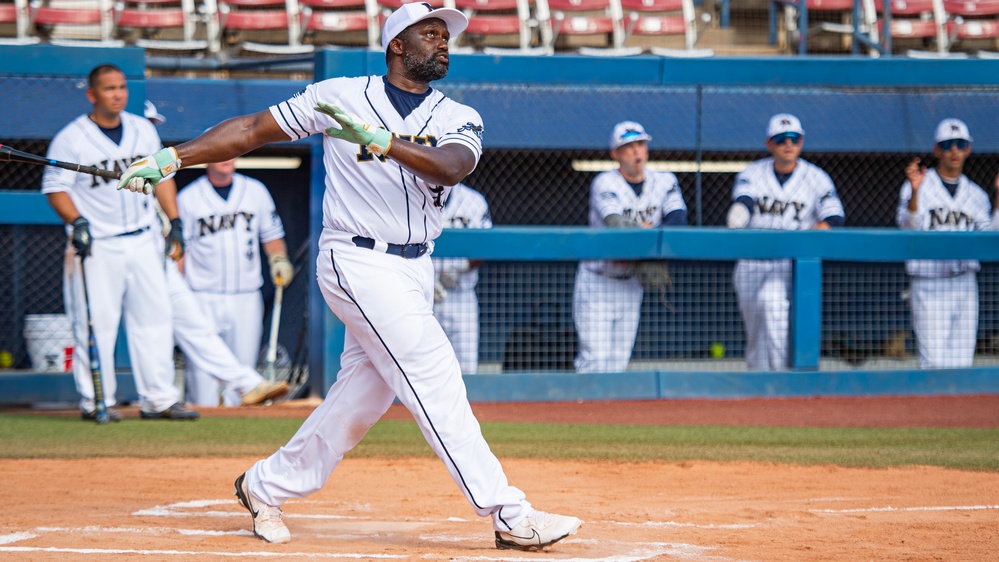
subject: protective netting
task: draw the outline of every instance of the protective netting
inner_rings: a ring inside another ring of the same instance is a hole
[[[652,147],[650,165],[676,172],[688,207],[690,226],[723,226],[735,175],[749,162],[765,156],[762,132],[770,113],[743,110],[741,105],[725,108],[723,124],[712,111],[678,116],[659,104],[662,88],[601,87],[601,117],[637,118],[671,149]],[[523,134],[523,148],[490,146],[490,130],[529,125],[512,115],[507,123],[486,124],[486,150],[478,167],[466,182],[487,197],[495,225],[585,226],[590,182],[598,171],[612,166],[605,145],[609,131],[596,130],[591,137],[579,138],[580,128],[547,127],[543,137]],[[480,373],[522,370],[570,370],[578,343],[572,316],[576,263],[535,262],[525,255],[524,261],[485,263],[477,290],[480,301]],[[645,295],[630,369],[744,370],[745,333],[732,282],[732,262],[674,261],[671,266],[672,287],[660,295]],[[915,366],[908,279],[901,263],[825,263],[822,296],[822,368]],[[821,149],[834,144],[816,134],[806,137],[804,158],[829,172],[846,207],[846,227],[893,227],[904,167],[915,154],[928,159],[934,122],[903,143],[868,129],[855,149]],[[10,351],[13,368],[33,368],[23,335],[27,316],[62,313],[62,265],[65,236],[62,226],[8,224],[0,226],[0,263],[10,281],[0,285],[0,350]],[[842,145],[857,126],[838,123],[842,115],[822,113],[826,104],[857,100],[852,124],[876,118],[859,103],[895,96],[933,107],[926,90],[895,88],[822,91],[756,88],[756,96],[784,101],[814,116],[803,123],[806,130],[832,130]],[[285,294],[281,341],[289,363],[303,362],[308,355],[306,332],[308,289],[313,281],[303,270]],[[993,139],[999,138],[999,120],[969,119],[972,134],[980,139],[965,167],[965,174],[991,194],[999,160]],[[997,351],[997,268],[986,263],[978,278],[981,309],[977,333],[968,335],[978,341],[978,361],[988,361]],[[994,113],[999,90],[977,88],[947,99],[950,115]],[[0,164],[0,190],[38,192],[42,168],[14,162]],[[0,117],[0,143],[28,152],[44,155],[48,140],[8,138],[4,133],[18,116]],[[569,102],[545,106],[547,123],[585,123],[579,104]],[[274,196],[286,225],[308,225],[308,205],[281,205],[290,192],[274,189]],[[303,147],[258,150],[257,155],[296,153],[303,160],[295,178],[308,177],[309,150]],[[270,188],[289,182],[287,170],[252,170]],[[733,141],[734,148],[719,147],[720,130],[747,135],[758,142]],[[528,91],[530,86],[497,86],[495,94]],[[299,239],[290,248],[299,251],[296,263],[305,268],[309,253],[299,250]],[[449,87],[449,94],[459,99],[471,91],[459,85]],[[585,87],[555,89],[568,100]],[[916,153],[890,148],[910,143],[924,148]],[[296,179],[298,191],[308,191],[307,180]],[[265,287],[267,311],[274,290]],[[665,127],[673,121],[684,126]]]

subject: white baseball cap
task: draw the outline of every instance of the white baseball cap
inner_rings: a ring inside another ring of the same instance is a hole
[[[144,116],[153,123],[157,125],[165,123],[166,117],[159,113],[154,103],[147,99],[145,102]]]
[[[610,138],[610,149],[613,150],[630,143],[638,141],[649,141],[653,139],[645,130],[641,124],[633,121],[624,121],[615,125]]]
[[[769,122],[766,139],[769,139],[777,135],[785,133],[796,133],[802,135],[806,134],[799,119],[793,115],[786,113],[782,113],[772,116]]]
[[[946,118],[939,123],[936,129],[935,138],[936,143],[954,139],[960,139],[972,142],[972,137],[966,124],[961,120],[953,118]]]
[[[383,50],[387,50],[389,42],[410,26],[425,19],[438,18],[444,21],[448,30],[453,38],[465,30],[469,21],[462,11],[451,8],[434,8],[427,2],[412,2],[404,4],[387,18],[383,27],[381,42]]]

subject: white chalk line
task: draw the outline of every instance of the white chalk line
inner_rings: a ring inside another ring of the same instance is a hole
[[[906,507],[895,507],[891,506],[862,508],[852,508],[835,510],[831,509],[809,510],[812,513],[826,513],[830,514],[853,513],[880,512],[914,512],[923,511],[927,512],[938,511],[968,511],[999,510],[999,505],[978,505],[974,506],[928,506]]]
[[[141,549],[99,549],[89,548],[85,549],[69,548],[0,546],[0,552],[21,553],[41,552],[48,553],[60,553],[90,555],[113,555],[134,554],[164,556],[181,556],[188,557],[203,556],[226,557],[261,557],[303,559],[309,558],[318,559],[394,559],[407,558],[407,555],[366,554],[354,553],[323,553],[301,552],[242,552],[220,551],[192,551]]]

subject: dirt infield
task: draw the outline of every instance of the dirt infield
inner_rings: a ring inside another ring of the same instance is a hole
[[[437,460],[418,459],[392,461],[348,458],[320,494],[284,505],[293,542],[274,546],[252,538],[249,517],[231,496],[232,480],[257,459],[186,459],[0,460],[5,505],[0,518],[0,559],[21,561],[106,560],[304,560],[327,559],[380,560],[538,560],[827,561],[979,561],[995,559],[999,536],[999,475],[924,467],[877,470],[742,463],[594,463],[503,460],[508,476],[539,508],[576,514],[587,521],[581,531],[543,554],[499,551],[493,547],[489,522],[475,516]],[[711,425],[747,425],[999,427],[999,396],[893,399],[804,399],[751,401],[689,401],[563,404],[473,405],[481,420],[598,423],[658,423]],[[306,415],[310,409],[303,404],[270,408],[204,411],[205,415]],[[388,416],[404,420],[409,414],[394,407]]]

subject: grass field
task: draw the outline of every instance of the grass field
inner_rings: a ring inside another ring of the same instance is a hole
[[[999,472],[999,429],[909,428],[807,428],[708,426],[660,426],[506,423],[482,422],[483,434],[499,458],[591,460],[636,462],[649,461],[740,461],[878,468],[918,465],[991,472]],[[302,423],[302,419],[248,418],[205,418],[195,423],[148,422],[131,419],[107,426],[83,423],[77,418],[34,415],[0,414],[0,458],[14,459],[25,458],[67,459],[105,457],[149,458],[267,456],[286,442]],[[379,421],[349,457],[428,457],[432,455],[413,421]]]

